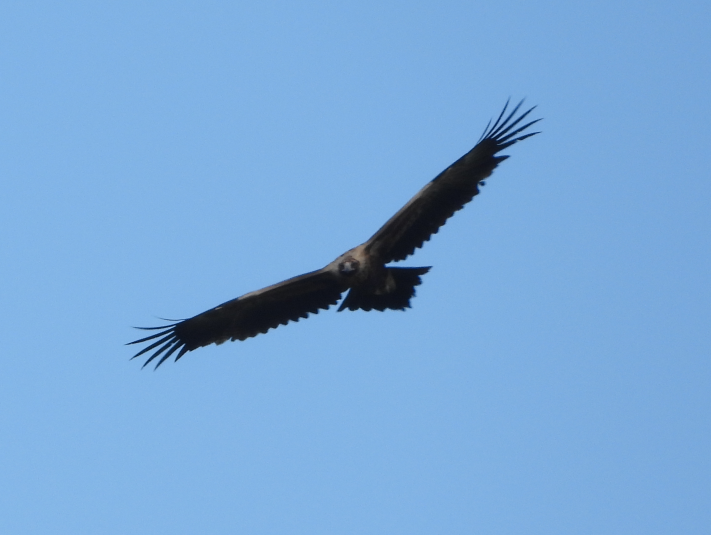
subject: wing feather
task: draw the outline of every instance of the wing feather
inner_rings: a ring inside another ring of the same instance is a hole
[[[244,340],[292,321],[297,321],[337,303],[346,288],[336,275],[325,268],[296,277],[257,291],[246,294],[188,319],[160,327],[139,328],[160,331],[129,343],[129,345],[155,341],[134,355],[135,358],[155,350],[145,362],[144,367],[156,358],[161,357],[156,364],[156,368],[177,351],[176,361],[189,351],[214,343],[220,344],[228,340]]]
[[[518,126],[536,108],[533,107],[515,117],[523,102],[522,100],[504,119],[509,103],[508,101],[494,124],[490,121],[476,146],[446,169],[425,186],[366,242],[366,250],[386,263],[405,259],[430,239],[451,216],[469,202],[479,193],[479,186],[507,156],[496,156],[500,151],[539,132],[535,132],[519,135],[541,119],[528,122],[522,126]]]

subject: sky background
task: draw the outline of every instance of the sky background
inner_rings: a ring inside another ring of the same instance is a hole
[[[612,2],[342,2],[204,1],[43,2],[7,0],[0,5],[0,515],[0,532],[10,534],[365,534],[625,534],[708,533],[711,517],[711,5],[708,1]],[[509,97],[535,105],[541,134],[516,145],[476,199],[403,265],[432,266],[408,312],[325,312],[244,342],[200,349],[153,372],[123,344],[142,335],[132,328],[195,315],[228,299],[322,266],[366,239],[429,180],[470,148]]]

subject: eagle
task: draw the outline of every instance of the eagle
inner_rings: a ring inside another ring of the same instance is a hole
[[[427,184],[396,213],[367,241],[349,250],[321,269],[300,275],[231,300],[188,319],[157,327],[138,327],[144,330],[159,331],[128,344],[150,344],[134,355],[132,359],[151,352],[143,367],[158,358],[155,369],[177,352],[175,362],[188,352],[204,346],[249,338],[292,321],[298,321],[338,303],[344,292],[349,291],[338,310],[406,310],[423,276],[431,267],[393,267],[388,264],[406,259],[431,238],[448,219],[478,194],[484,181],[507,156],[498,153],[514,144],[540,132],[524,132],[541,119],[525,121],[535,106],[519,114],[523,100],[507,114],[508,100],[496,121],[488,123],[476,145]]]

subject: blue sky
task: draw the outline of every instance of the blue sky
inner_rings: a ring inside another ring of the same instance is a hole
[[[711,522],[711,196],[710,175],[711,8],[708,2],[252,2],[6,2],[0,8],[0,332],[3,342],[0,387],[0,533],[500,534],[505,533],[706,533]],[[159,317],[189,317],[233,297],[319,267],[366,239],[424,184],[471,147],[509,96],[537,106],[542,134],[515,146],[480,195],[404,265],[432,266],[407,313],[326,312],[241,343],[203,348],[153,371],[130,359],[136,325],[155,325]]]

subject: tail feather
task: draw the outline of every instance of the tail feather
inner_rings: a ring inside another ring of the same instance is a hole
[[[374,310],[383,311],[387,309],[404,310],[410,307],[410,299],[415,296],[415,287],[421,284],[421,276],[429,271],[431,267],[403,268],[393,268],[387,268],[387,281],[384,289],[374,292],[357,288],[351,289],[338,310],[348,309],[353,311],[360,309],[367,311]]]

